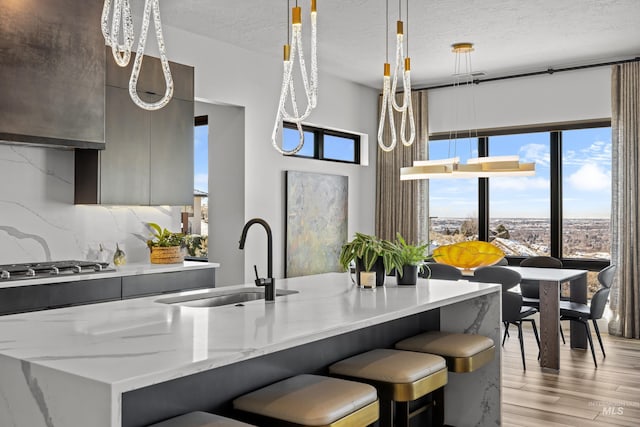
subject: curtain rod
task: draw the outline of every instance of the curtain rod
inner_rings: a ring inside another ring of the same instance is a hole
[[[517,78],[534,76],[548,74],[552,74],[558,72],[572,71],[597,67],[608,66],[634,62],[640,62],[640,56],[630,59],[593,64],[561,68],[556,69],[552,68],[546,69],[548,70],[531,72],[485,79],[475,79],[471,82],[478,84],[483,82],[487,82],[503,80]],[[415,90],[426,90],[453,87],[454,83],[412,89]]]

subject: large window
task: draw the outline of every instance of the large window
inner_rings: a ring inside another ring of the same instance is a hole
[[[360,163],[360,136],[358,135],[303,125],[304,144],[301,150],[293,156],[308,158],[349,163]],[[299,133],[295,124],[283,122],[283,149],[289,151],[295,148],[299,142]]]
[[[496,242],[507,254],[512,264],[516,264],[525,257],[535,255],[549,255],[562,259],[565,267],[598,270],[607,265],[610,258],[611,156],[611,127],[599,125],[603,127],[528,132],[515,134],[486,135],[473,139],[470,150],[457,148],[457,154],[464,163],[466,153],[495,156],[519,154],[521,162],[536,162],[536,175],[531,177],[497,177],[468,180],[445,179],[429,181],[429,238],[435,246],[456,240],[446,237],[451,235],[470,240],[476,239]],[[445,140],[429,140],[429,159],[450,157],[448,148],[451,143]],[[475,221],[477,231],[470,232],[468,225]]]

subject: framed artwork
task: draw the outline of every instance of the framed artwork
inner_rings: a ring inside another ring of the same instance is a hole
[[[344,176],[294,171],[286,171],[286,215],[285,278],[330,272],[342,271],[339,261],[339,256],[342,245],[346,242],[348,229],[348,177]]]

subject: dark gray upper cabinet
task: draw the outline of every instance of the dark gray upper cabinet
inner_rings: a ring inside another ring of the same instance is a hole
[[[100,28],[102,2],[86,1],[50,0],[33,2],[0,0],[0,142],[24,143],[58,147],[103,148],[105,139],[105,58],[104,41]]]
[[[75,156],[75,202],[79,204],[156,205],[190,205],[193,201],[193,142],[194,122],[193,67],[170,63],[174,84],[174,94],[172,99],[164,108],[154,111],[143,110],[134,104],[129,95],[128,86],[133,57],[128,67],[120,68],[114,62],[109,49],[107,49],[106,100],[106,150],[76,150]],[[157,101],[166,89],[159,59],[145,55],[139,79],[138,92],[142,99],[149,102]]]

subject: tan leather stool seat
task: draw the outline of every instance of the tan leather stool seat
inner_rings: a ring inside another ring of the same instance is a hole
[[[436,331],[430,331],[409,338],[396,343],[395,348],[403,350],[421,352],[440,355],[446,359],[449,371],[458,372],[471,372],[485,365],[494,359],[495,351],[495,345],[491,339],[482,335],[451,333]]]
[[[251,425],[245,423],[209,413],[197,411],[183,415],[158,423],[154,424],[148,427],[251,427]]]
[[[344,378],[362,381],[375,386],[380,397],[380,426],[385,427],[409,427],[411,419],[433,406],[431,420],[433,425],[442,425],[444,420],[444,413],[440,410],[444,397],[443,387],[447,384],[448,375],[446,361],[440,356],[429,354],[390,349],[376,349],[339,361],[329,367],[330,373]],[[418,399],[431,395],[431,402],[414,410],[410,410],[410,404]]]
[[[240,397],[233,401],[234,408],[243,411],[301,426],[364,426],[375,422],[378,418],[378,403],[376,389],[370,385],[334,378],[305,374],[286,379]]]
[[[338,362],[330,366],[330,374],[373,381],[383,398],[398,401],[412,401],[433,391],[447,384],[447,368],[445,359],[436,355],[388,349],[376,349]]]

